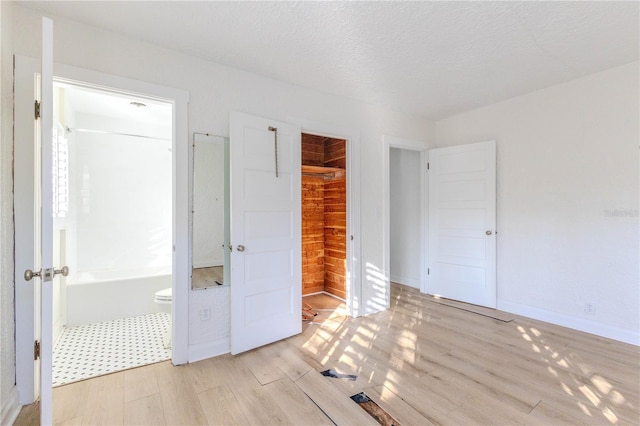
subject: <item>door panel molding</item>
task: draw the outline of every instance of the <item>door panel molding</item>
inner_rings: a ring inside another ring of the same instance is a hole
[[[300,333],[302,328],[301,219],[301,129],[294,125],[232,111],[230,118],[231,138],[230,144],[231,180],[231,242],[234,249],[231,255],[231,324],[230,337],[232,354],[236,354]]]
[[[429,151],[429,263],[430,277],[427,293],[474,304],[495,308],[497,303],[496,262],[496,145],[495,140],[477,143],[433,149]]]

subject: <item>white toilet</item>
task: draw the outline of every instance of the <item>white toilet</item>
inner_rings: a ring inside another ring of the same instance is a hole
[[[171,348],[171,315],[172,293],[172,288],[166,288],[155,293],[154,301],[158,306],[160,312],[168,313],[170,318],[168,330],[166,332],[164,338],[164,344],[165,348]]]

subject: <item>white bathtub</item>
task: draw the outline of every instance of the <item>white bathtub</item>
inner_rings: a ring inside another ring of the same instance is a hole
[[[155,292],[172,286],[172,278],[171,274],[136,276],[119,272],[104,272],[78,273],[71,275],[66,283],[66,306],[67,315],[66,322],[67,326],[74,326],[125,318],[142,315],[159,311],[154,301]]]

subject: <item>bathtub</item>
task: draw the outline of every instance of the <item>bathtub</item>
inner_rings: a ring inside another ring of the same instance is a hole
[[[170,273],[158,274],[124,273],[120,271],[100,271],[88,273],[83,272],[70,275],[66,282],[66,326],[74,326],[125,318],[142,315],[159,311],[154,301],[155,292],[172,286],[172,277]]]

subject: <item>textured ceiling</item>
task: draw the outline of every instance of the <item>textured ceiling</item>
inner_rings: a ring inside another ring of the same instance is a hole
[[[383,106],[432,119],[471,109],[637,60],[639,56],[639,2],[266,2],[21,2],[26,7],[99,27],[286,82]]]

